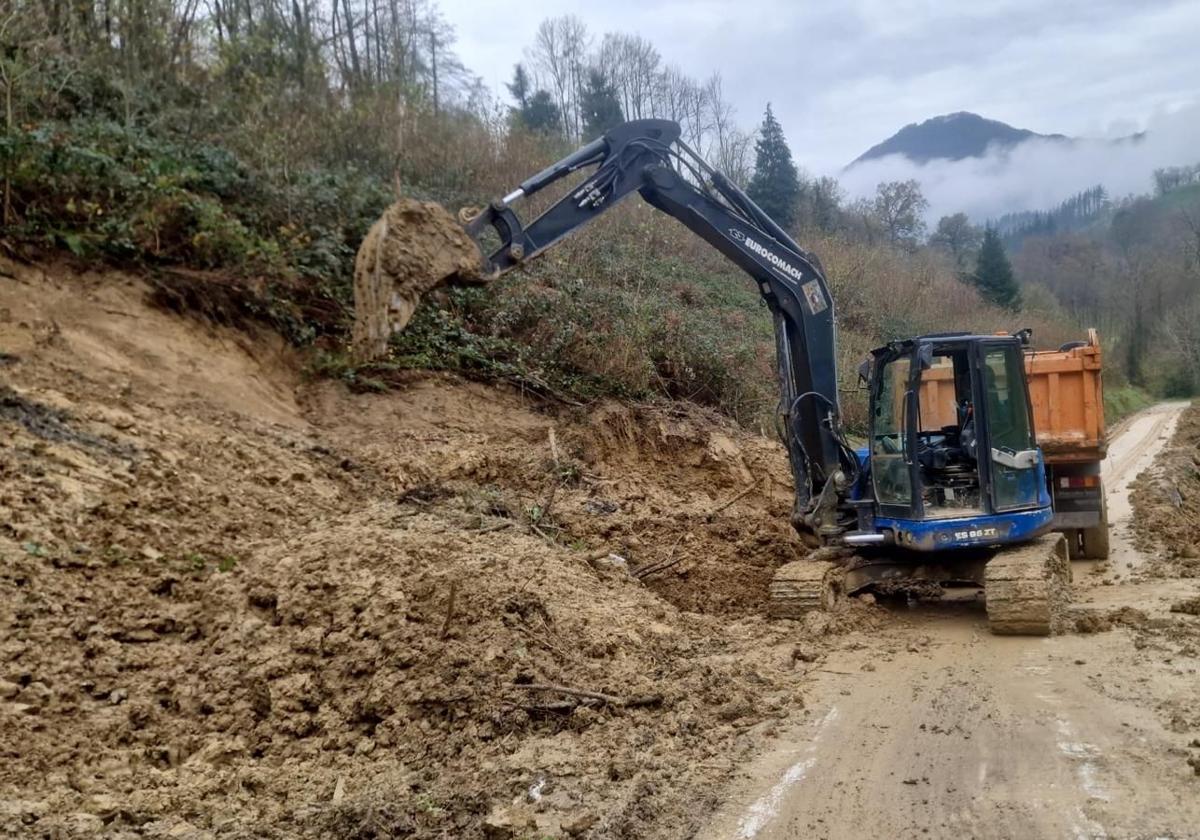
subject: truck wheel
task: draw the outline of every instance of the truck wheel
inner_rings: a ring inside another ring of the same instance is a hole
[[[1098,526],[1082,530],[1083,557],[1092,560],[1108,560],[1110,552],[1109,533],[1106,500],[1102,494],[1101,520]],[[1103,493],[1103,486],[1100,491]]]
[[[1078,529],[1067,529],[1062,532],[1066,540],[1069,559],[1073,561],[1084,559],[1085,556],[1081,541],[1081,531]]]

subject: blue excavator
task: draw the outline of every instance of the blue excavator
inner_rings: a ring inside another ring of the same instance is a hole
[[[635,193],[652,206],[680,222],[750,275],[774,320],[779,392],[779,425],[794,478],[793,524],[814,551],[779,570],[770,586],[770,613],[795,619],[812,610],[832,607],[839,597],[872,587],[899,589],[917,583],[982,585],[992,631],[1013,634],[1047,634],[1061,630],[1069,597],[1070,566],[1063,536],[1049,533],[1054,515],[1042,454],[1036,443],[1023,354],[1030,333],[988,335],[941,333],[893,341],[873,351],[857,372],[870,393],[867,447],[854,449],[844,433],[839,404],[835,307],[822,266],[727,177],[714,170],[682,141],[678,123],[652,119],[626,122],[530,178],[464,224],[481,251],[483,277],[494,277],[515,269]],[[589,170],[573,189],[529,223],[522,222],[514,209],[522,200],[581,170]],[[942,406],[921,405],[935,389]],[[936,378],[937,389],[922,387]]]

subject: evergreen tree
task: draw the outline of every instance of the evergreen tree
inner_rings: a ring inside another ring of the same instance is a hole
[[[506,84],[508,91],[517,103],[517,110],[523,112],[528,108],[530,91],[531,86],[527,72],[522,63],[517,63],[514,68],[514,74],[512,82]]]
[[[560,111],[552,96],[548,91],[539,89],[529,97],[527,106],[518,113],[521,124],[532,132],[549,135],[561,133],[561,122]]]
[[[978,254],[976,269],[971,278],[982,294],[987,300],[1015,311],[1020,309],[1020,291],[1010,263],[1005,253],[998,230],[990,225],[985,230],[982,243]]]
[[[519,126],[535,133],[550,135],[561,132],[560,111],[551,93],[543,89],[534,90],[528,74],[523,64],[517,63],[514,67],[513,80],[505,85],[518,106],[511,109],[511,120],[513,125]]]
[[[755,170],[747,191],[752,200],[780,225],[786,229],[795,223],[796,210],[801,190],[798,170],[793,160],[781,126],[774,116],[769,103],[755,146],[756,157]]]
[[[615,87],[600,69],[593,68],[588,71],[586,83],[582,92],[580,105],[584,124],[584,141],[591,141],[625,121]]]

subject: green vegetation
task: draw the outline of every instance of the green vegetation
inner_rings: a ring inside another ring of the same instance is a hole
[[[1195,371],[1200,370],[1200,184],[1195,183],[1200,166],[1182,166],[1155,172],[1155,194],[1110,200],[1101,189],[1087,190],[1065,201],[1058,210],[1045,215],[1041,225],[1012,233],[1014,270],[1026,293],[1034,289],[1050,291],[1071,321],[1098,328],[1106,349],[1105,366],[1132,384],[1156,396],[1181,397],[1193,395],[1200,384]]]
[[[810,179],[796,170],[783,130],[769,109],[756,143],[738,127],[717,75],[698,81],[665,64],[652,44],[638,36],[610,32],[597,44],[576,17],[545,20],[508,86],[511,103],[500,104],[468,74],[454,54],[452,34],[433,5],[393,6],[374,17],[356,0],[333,17],[305,0],[288,13],[262,0],[210,7],[151,0],[141,16],[85,5],[69,16],[34,0],[16,0],[17,13],[0,22],[0,89],[7,104],[0,153],[4,248],[27,257],[55,254],[135,268],[148,277],[161,304],[227,322],[264,320],[312,351],[312,370],[365,390],[386,389],[412,369],[450,370],[567,400],[667,396],[713,405],[748,425],[769,430],[777,401],[771,320],[746,276],[676,223],[632,200],[520,272],[486,288],[444,290],[432,295],[380,364],[356,368],[345,361],[344,344],[352,313],[352,266],[357,244],[396,191],[456,208],[492,199],[623,116],[676,118],[688,143],[750,193],[823,261],[838,304],[845,410],[852,429],[863,421],[862,394],[853,387],[856,364],[869,347],[893,337],[949,329],[992,330],[1033,326],[1039,343],[1053,347],[1095,325],[1122,350],[1107,357],[1114,368],[1130,365],[1130,380],[1159,392],[1190,390],[1189,367],[1151,364],[1168,344],[1155,340],[1152,286],[1142,297],[1141,345],[1125,314],[1080,303],[1061,280],[1060,261],[1039,272],[1019,261],[1025,308],[991,304],[959,276],[974,259],[979,232],[963,217],[950,217],[927,246],[923,241],[924,198],[915,182],[881,183],[876,197],[848,204],[833,178]],[[1181,174],[1165,179],[1164,203],[1193,188]],[[1189,348],[1181,306],[1178,329],[1157,333]],[[538,196],[521,213],[543,210],[554,196]],[[1122,222],[1125,240],[1138,244],[1140,227]]]
[[[996,228],[989,227],[985,230],[977,258],[976,267],[970,279],[979,289],[985,299],[1002,307],[1014,310],[1020,310],[1020,290]]]
[[[797,204],[801,194],[799,175],[781,126],[768,103],[755,146],[755,162],[754,175],[747,188],[747,193],[755,203],[782,226],[786,228],[792,227],[796,220]]]
[[[1156,398],[1140,388],[1128,385],[1106,384],[1104,395],[1104,408],[1106,424],[1111,427],[1127,417],[1132,415],[1150,406],[1156,402]]]
[[[943,251],[951,257],[960,276],[968,277],[968,263],[972,254],[977,254],[982,243],[983,233],[979,228],[971,224],[966,214],[962,212],[942,217],[930,239],[930,245]]]
[[[591,68],[588,72],[586,85],[581,94],[581,106],[584,123],[583,139],[591,141],[623,122],[624,118],[615,88],[612,83],[599,68]]]

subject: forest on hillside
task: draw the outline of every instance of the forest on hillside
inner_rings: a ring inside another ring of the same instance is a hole
[[[1026,214],[1022,224],[1009,228],[1015,274],[1027,285],[1048,289],[1073,322],[1097,326],[1104,334],[1120,337],[1116,362],[1131,382],[1170,397],[1192,395],[1200,382],[1195,375],[1200,366],[1200,165],[1157,169],[1153,194],[1111,199],[1100,186],[1066,199],[1059,207],[1046,213]]]
[[[504,91],[489,90],[455,51],[454,32],[433,0],[8,0],[0,22],[2,242],[10,254],[35,260],[54,255],[136,269],[152,280],[163,303],[225,321],[265,320],[313,351],[314,369],[362,388],[383,388],[404,368],[446,368],[575,401],[606,394],[684,398],[719,407],[745,424],[767,427],[775,406],[771,321],[744,276],[670,220],[633,201],[520,273],[486,288],[446,290],[422,310],[384,363],[354,369],[342,351],[350,316],[352,257],[367,228],[397,191],[450,206],[480,205],[621,119],[655,116],[680,121],[688,145],[745,188],[824,262],[839,307],[841,362],[851,423],[861,408],[852,373],[867,348],[896,336],[948,329],[989,331],[1033,326],[1038,343],[1052,346],[1100,326],[1109,352],[1110,389],[1127,382],[1163,393],[1191,393],[1200,344],[1200,197],[1186,174],[1164,174],[1156,195],[1112,202],[1088,224],[1035,232],[1007,245],[959,213],[926,227],[927,205],[915,181],[881,183],[874,197],[849,200],[832,177],[810,177],[795,165],[782,127],[764,101],[762,114],[737,114],[717,72],[696,79],[665,61],[653,43],[636,33],[594,32],[576,15],[546,19],[534,32],[513,33],[512,79]]]

